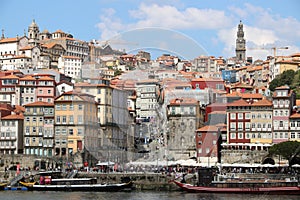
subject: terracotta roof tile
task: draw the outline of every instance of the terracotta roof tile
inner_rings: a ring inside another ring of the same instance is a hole
[[[9,115],[2,118],[4,121],[5,119],[10,120],[15,120],[13,119],[18,120],[16,119],[23,120],[24,118],[24,116],[22,115]]]
[[[291,115],[290,117],[291,119],[295,119],[298,118],[296,119],[300,118],[300,113],[295,113]]]
[[[45,102],[43,102],[37,101],[39,102],[35,102],[24,105],[25,107],[32,106],[54,106],[54,104]]]
[[[197,105],[198,103],[198,101],[196,99],[192,98],[174,98],[176,99],[171,99],[170,101],[170,105]]]

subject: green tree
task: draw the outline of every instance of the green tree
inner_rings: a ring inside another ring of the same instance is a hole
[[[272,156],[277,155],[282,157],[283,158],[288,160],[289,161],[289,165],[291,165],[291,162],[293,158],[300,154],[300,142],[294,141],[285,141],[287,142],[283,142],[276,144],[274,144],[269,150],[269,154]]]
[[[294,80],[295,75],[297,75],[297,73],[293,70],[287,70],[285,71],[281,74],[277,76],[270,82],[269,87],[270,90],[273,91],[275,90],[275,88],[280,86],[287,85],[291,86]]]

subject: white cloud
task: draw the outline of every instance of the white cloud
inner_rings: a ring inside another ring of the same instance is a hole
[[[175,6],[169,2],[175,2],[178,6],[181,2],[177,0],[171,0],[167,2],[161,3],[155,0],[149,0],[139,4],[137,8],[127,11],[132,21],[131,23],[125,23],[122,19],[118,18],[114,9],[106,9],[100,17],[100,21],[97,26],[101,32],[101,39],[109,39],[122,32],[139,28],[158,27],[177,30],[199,30],[200,35],[202,30],[215,30],[217,35],[211,34],[211,45],[215,48],[223,48],[223,57],[235,56],[235,43],[238,20],[243,19],[245,35],[248,47],[260,47],[265,46],[269,47],[284,46],[294,46],[294,50],[300,49],[296,46],[300,44],[300,23],[297,19],[290,17],[283,17],[277,14],[274,14],[270,8],[264,8],[247,3],[240,6],[230,6],[222,10],[212,9],[202,9],[194,7]],[[265,59],[267,55],[272,55],[267,51],[247,50],[247,56],[253,56],[254,59]]]
[[[115,12],[114,9],[107,9],[100,17],[101,22],[96,25],[101,32],[101,39],[106,39],[110,36],[111,37],[115,34],[125,30],[138,28],[155,27],[160,27],[179,30],[188,29],[216,29],[228,27],[231,25],[231,21],[230,17],[226,16],[225,12],[220,10],[208,9],[200,9],[191,7],[181,10],[173,6],[169,5],[147,4],[141,3],[138,8],[139,9],[129,11],[129,15],[137,21],[129,24],[123,24],[121,19],[115,16]]]

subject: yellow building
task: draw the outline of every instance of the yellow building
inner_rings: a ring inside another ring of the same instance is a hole
[[[83,153],[83,161],[87,161],[91,164],[97,161],[96,154],[98,146],[99,147],[97,134],[98,134],[99,129],[97,117],[97,104],[94,100],[94,96],[88,94],[80,93],[74,91],[70,91],[62,94],[55,99],[55,155],[64,157],[71,158],[74,154]]]
[[[272,143],[272,123],[273,109],[273,105],[271,101],[264,99],[263,99],[256,102],[252,103],[251,110],[251,132],[249,136],[250,140],[251,143],[270,144]]]

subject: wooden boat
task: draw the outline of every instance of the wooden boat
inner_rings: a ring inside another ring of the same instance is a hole
[[[96,192],[113,191],[130,190],[131,189],[133,184],[132,181],[126,182],[127,183],[109,184],[98,184],[96,179],[92,178],[67,178],[53,179],[45,178],[45,181],[35,182],[26,182],[20,181],[19,183],[24,186],[29,190],[42,191],[92,191]]]
[[[171,182],[173,182],[182,189],[188,192],[201,193],[234,193],[239,194],[237,193],[260,194],[285,194],[292,195],[290,194],[300,195],[300,188],[298,184],[298,181],[294,180],[235,180],[231,180],[213,181],[213,176],[211,171],[207,170],[201,170],[201,172],[198,172],[198,183],[195,185],[189,184],[174,180]]]

